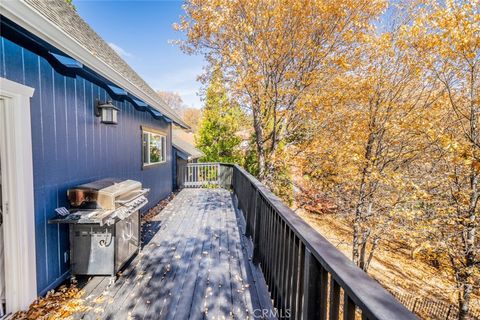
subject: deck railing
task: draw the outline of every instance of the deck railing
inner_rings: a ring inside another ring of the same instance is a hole
[[[236,197],[239,209],[243,212],[246,223],[246,235],[253,241],[253,261],[261,268],[275,308],[283,318],[294,319],[331,320],[340,319],[349,320],[358,318],[374,320],[415,319],[417,318],[377,282],[356,266],[341,252],[296,214],[254,177],[237,165],[219,164],[215,167],[207,163],[213,168],[217,168],[217,176],[223,171],[232,174],[231,179],[217,184],[226,187],[229,181]],[[204,164],[190,164],[188,170],[193,176],[189,175],[185,185],[194,186],[201,186],[201,176],[194,177]]]
[[[231,184],[233,166],[219,163],[189,163],[179,167],[178,179],[177,181],[179,186],[187,188],[217,187],[230,188]]]

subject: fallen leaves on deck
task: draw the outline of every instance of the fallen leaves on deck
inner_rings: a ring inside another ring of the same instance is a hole
[[[150,209],[147,213],[142,216],[142,223],[147,223],[153,221],[155,221],[156,216],[164,209],[171,200],[175,197],[176,193],[171,193],[168,197],[162,200],[156,205]]]
[[[69,319],[74,313],[87,311],[91,308],[85,304],[85,300],[82,297],[84,292],[78,288],[75,282],[72,282],[69,286],[63,285],[56,290],[50,291],[45,297],[39,298],[32,303],[27,311],[18,312],[13,315],[13,319]]]
[[[74,314],[92,310],[92,306],[88,305],[88,297],[84,299],[84,291],[79,289],[76,282],[73,282],[69,285],[63,285],[57,289],[51,291],[44,297],[40,297],[32,303],[27,311],[21,311],[14,314],[12,319],[19,320],[28,320],[39,319],[43,320],[64,319],[71,319]],[[147,232],[154,232],[149,229],[151,223],[154,222],[158,215],[174,197],[176,193],[172,193],[165,199],[161,201],[154,207],[149,210],[146,214],[142,216],[142,225],[144,224]],[[102,295],[92,300],[93,304],[101,304],[108,298]],[[102,309],[98,307],[93,307],[93,313],[101,313]],[[137,278],[142,278],[145,273],[141,273]],[[117,276],[122,277],[121,271]],[[138,264],[142,263],[140,258]],[[141,252],[139,256],[144,255]],[[168,267],[167,272],[171,270]]]

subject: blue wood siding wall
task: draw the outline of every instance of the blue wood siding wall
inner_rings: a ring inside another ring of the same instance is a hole
[[[144,187],[151,188],[149,198],[151,206],[168,195],[172,190],[171,124],[161,120],[154,119],[149,113],[137,111],[131,103],[112,100],[113,104],[120,108],[118,116],[118,125],[109,125],[101,124],[98,118],[94,116],[94,103],[96,99],[104,100],[111,99],[104,89],[80,77],[68,77],[59,73],[43,58],[27,50],[5,38],[0,36],[0,76],[36,89],[31,101],[31,113],[34,175],[37,269],[37,283],[39,294],[43,294],[60,283],[69,272],[69,261],[64,260],[69,251],[68,227],[46,223],[49,219],[55,216],[54,208],[67,206],[66,195],[67,189],[79,184],[107,177],[140,180]],[[154,167],[142,170],[141,148],[141,124],[164,131],[167,135],[167,163]]]
[[[172,147],[172,187],[175,191],[178,188],[177,183],[177,161],[177,152],[176,148]]]

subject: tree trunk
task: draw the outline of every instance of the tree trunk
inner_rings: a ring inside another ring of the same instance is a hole
[[[266,174],[266,160],[263,129],[262,125],[262,121],[260,112],[260,106],[253,106],[252,110],[253,112],[253,122],[255,133],[255,138],[257,153],[257,162],[259,177],[258,177],[261,182],[265,182]]]
[[[361,243],[360,252],[357,265],[364,271],[368,271],[365,269],[367,269],[366,262],[367,258],[368,245],[371,233],[371,228],[367,228],[363,227],[364,231],[362,235],[362,239]],[[366,215],[370,217],[372,207],[372,203],[370,202],[367,207],[367,211]]]
[[[477,213],[477,206],[480,194],[479,189],[479,176],[478,169],[472,164],[470,175],[470,192],[471,192],[469,204],[467,221],[464,228],[465,235],[464,242],[465,262],[460,279],[461,281],[462,291],[459,295],[459,320],[468,319],[469,305],[473,288],[471,280],[477,260],[476,249]],[[474,78],[475,70],[472,68],[470,83],[470,138],[473,158],[473,162],[478,161],[478,150],[479,142],[478,122],[479,108],[475,100],[474,94],[475,90],[474,85]]]
[[[362,242],[360,248],[360,252],[358,261],[358,265],[364,272],[365,270],[365,259],[367,250],[368,240],[366,240],[365,231],[364,234]]]
[[[377,237],[375,237],[373,241],[373,243],[371,249],[369,253],[369,255],[365,263],[363,270],[366,272],[368,272],[369,267],[373,258],[374,254],[375,251],[378,246],[379,242],[380,239]]]
[[[360,234],[362,229],[363,211],[364,210],[367,191],[367,179],[369,175],[370,160],[372,152],[375,136],[372,131],[369,135],[365,149],[365,158],[366,162],[362,171],[362,175],[359,187],[358,197],[357,204],[355,210],[355,214],[353,226],[352,261],[358,266],[360,266],[360,253],[359,249],[360,243]]]
[[[265,151],[263,143],[259,142],[257,138],[257,148],[258,158],[257,162],[259,175],[259,180],[263,183],[265,183],[266,177],[267,176],[266,171],[266,166]]]
[[[359,256],[359,239],[360,227],[359,216],[357,213],[355,216],[353,227],[353,234],[352,255],[352,259],[354,263],[358,266]]]
[[[473,288],[472,284],[468,284],[468,277],[464,277],[463,281],[462,290],[462,291],[459,295],[459,310],[458,319],[461,320],[468,320],[469,318],[469,307],[471,296],[471,295]]]

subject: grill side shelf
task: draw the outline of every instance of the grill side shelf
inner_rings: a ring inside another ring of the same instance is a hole
[[[87,212],[77,211],[72,213],[65,217],[59,217],[51,219],[47,222],[50,224],[97,224],[104,225],[112,216],[114,212],[113,210],[104,210],[106,211],[101,211],[95,214],[91,214],[94,212]]]

